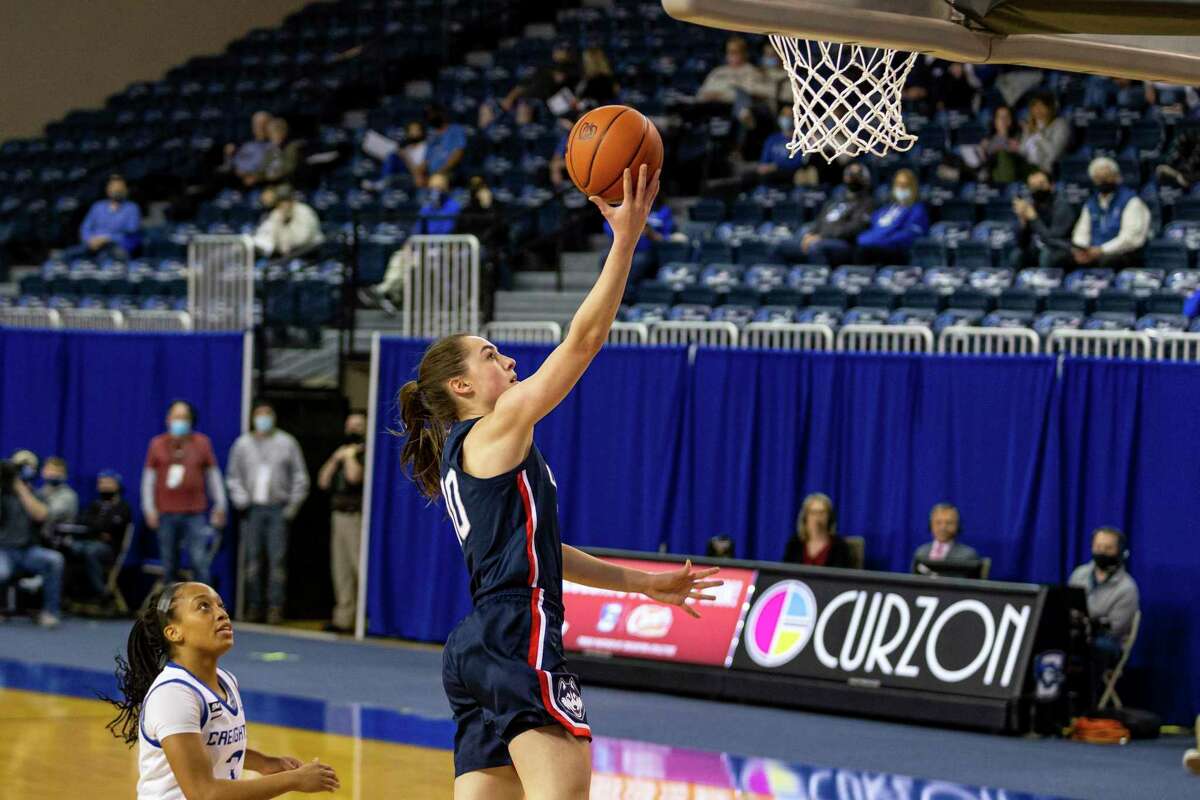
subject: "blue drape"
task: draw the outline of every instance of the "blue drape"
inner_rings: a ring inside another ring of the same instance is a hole
[[[908,572],[914,548],[928,540],[928,512],[940,500],[961,508],[964,540],[993,559],[993,578],[1058,583],[1088,557],[1091,531],[1104,522],[1128,530],[1133,551],[1130,570],[1141,586],[1144,624],[1127,701],[1143,702],[1174,719],[1187,721],[1200,705],[1200,615],[1188,612],[1200,556],[1187,527],[1200,498],[1200,421],[1190,410],[1200,395],[1200,368],[1188,365],[1065,360],[1046,357],[981,358],[698,349],[692,364],[682,349],[618,348],[603,351],[574,393],[538,427],[536,437],[558,480],[564,540],[576,544],[700,553],[714,533],[732,536],[739,557],[772,560],[780,558],[804,494],[819,490],[834,497],[842,534],[865,536],[868,568]],[[368,612],[371,632],[437,641],[470,608],[461,556],[440,503],[427,509],[399,472],[395,437],[377,437]],[[396,420],[391,397],[418,364],[424,343],[385,341],[381,356],[380,420]],[[546,348],[506,348],[526,375],[546,356]]]
[[[143,558],[157,556],[155,535],[141,526],[139,491],[141,472],[149,439],[164,430],[167,405],[174,398],[188,399],[197,409],[197,429],[209,436],[222,466],[241,427],[243,339],[241,334],[148,334],[0,329],[0,455],[6,457],[19,448],[29,448],[43,457],[60,454],[68,461],[71,485],[79,493],[81,508],[95,497],[95,474],[106,467],[118,470],[125,480],[124,496],[136,513],[137,533],[128,564],[136,567]],[[226,534],[213,571],[227,593],[232,587],[234,536]]]

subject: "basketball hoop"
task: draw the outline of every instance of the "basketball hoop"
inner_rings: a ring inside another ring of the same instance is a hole
[[[771,34],[770,39],[789,75],[793,94],[794,131],[787,148],[792,157],[799,153],[820,155],[830,162],[843,155],[853,157],[868,153],[881,157],[892,151],[908,151],[917,139],[906,132],[901,109],[901,93],[917,54],[860,45],[812,41]]]

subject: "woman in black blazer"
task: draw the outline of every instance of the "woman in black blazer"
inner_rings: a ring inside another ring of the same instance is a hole
[[[782,562],[814,566],[853,568],[853,557],[847,542],[837,535],[836,514],[831,498],[822,493],[812,493],[804,499],[796,524],[796,535],[790,538],[785,549]]]

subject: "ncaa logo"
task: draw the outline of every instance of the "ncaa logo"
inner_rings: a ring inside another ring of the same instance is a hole
[[[750,613],[745,629],[744,642],[748,656],[760,666],[771,668],[780,666],[794,659],[804,648],[811,637],[817,620],[817,604],[814,594],[806,584],[797,580],[785,580],[775,584],[762,594]]]
[[[577,137],[579,140],[584,141],[588,140],[594,137],[598,130],[597,126],[593,123],[587,123],[581,127]]]

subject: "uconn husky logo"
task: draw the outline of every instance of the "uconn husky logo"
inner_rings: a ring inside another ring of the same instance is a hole
[[[569,675],[557,679],[556,698],[560,707],[578,721],[582,721],[584,717],[584,709],[582,697],[575,679]]]

